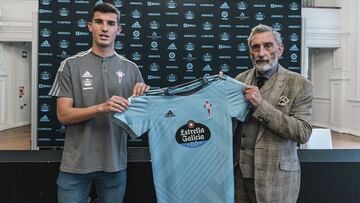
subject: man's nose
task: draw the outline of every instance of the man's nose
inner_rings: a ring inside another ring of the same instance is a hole
[[[108,29],[108,27],[106,23],[103,23],[102,26],[102,31],[107,31]]]
[[[260,56],[265,56],[267,52],[267,51],[264,46],[260,46],[260,48],[258,54]]]

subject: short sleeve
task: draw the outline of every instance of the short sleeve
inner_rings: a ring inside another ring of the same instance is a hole
[[[246,116],[249,111],[249,104],[246,100],[244,94],[244,92],[245,84],[241,82],[227,76],[226,79],[226,95],[228,106],[228,110],[230,113],[231,117],[234,117],[241,121],[244,121]]]
[[[69,65],[67,61],[66,60],[62,62],[59,68],[55,79],[52,87],[49,93],[49,95],[59,97],[66,97],[73,98],[73,86],[70,71]]]
[[[129,135],[133,138],[138,138],[148,130],[150,126],[151,117],[151,112],[149,106],[148,97],[144,95],[142,96],[131,96],[129,99],[130,103],[129,108],[125,111],[121,113],[115,113],[113,117],[114,122],[126,131],[127,131]]]

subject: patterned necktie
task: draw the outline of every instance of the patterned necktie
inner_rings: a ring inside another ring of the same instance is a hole
[[[259,89],[263,86],[267,78],[260,76],[261,77],[257,77],[257,85]]]

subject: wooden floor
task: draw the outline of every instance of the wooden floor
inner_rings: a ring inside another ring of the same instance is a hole
[[[31,129],[30,125],[11,129],[8,130],[0,131],[0,150],[29,150],[31,145]],[[332,143],[334,149],[360,149],[360,137],[348,134],[344,134],[332,132]]]

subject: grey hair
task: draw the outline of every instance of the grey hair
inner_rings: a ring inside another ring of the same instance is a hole
[[[251,41],[254,35],[260,33],[267,32],[271,32],[273,35],[277,43],[280,45],[282,44],[282,41],[281,34],[271,27],[266,25],[260,24],[252,28],[252,29],[250,34],[247,40],[248,40],[248,44],[249,48],[251,45]]]

